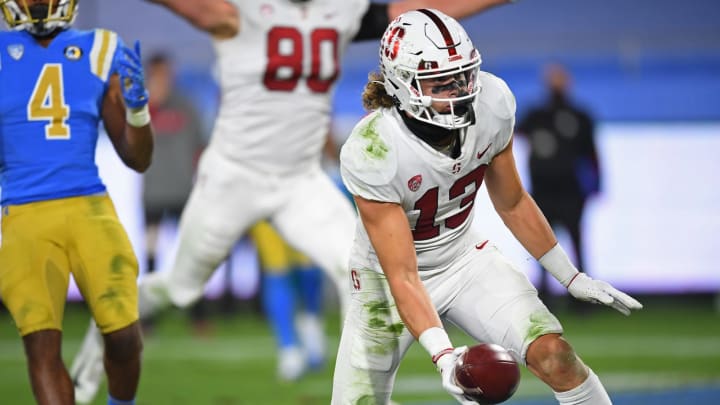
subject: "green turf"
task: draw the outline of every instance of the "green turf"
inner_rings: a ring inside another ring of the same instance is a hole
[[[138,405],[237,405],[288,404],[309,405],[329,403],[332,365],[317,373],[308,375],[298,384],[281,383],[276,380],[274,343],[267,324],[257,316],[249,313],[239,313],[228,316],[217,315],[211,318],[212,332],[210,336],[196,336],[185,314],[175,311],[160,319],[145,343],[144,362]],[[720,384],[720,317],[707,300],[664,300],[648,299],[645,310],[627,318],[611,310],[600,308],[585,317],[558,310],[568,338],[583,358],[601,377],[610,392],[641,389],[648,390],[707,384]],[[26,372],[22,347],[7,312],[0,315],[0,400],[2,404],[21,405],[33,403]],[[415,344],[400,368],[394,399],[402,404],[433,403],[452,404],[451,400],[442,390],[439,379],[423,350]],[[66,315],[64,353],[68,364],[77,349],[87,324],[87,314],[82,306],[69,306]],[[515,399],[542,396],[551,398],[549,390],[533,376],[523,370],[523,380]],[[333,351],[337,344],[338,316],[331,316],[327,326]],[[472,344],[471,340],[454,330],[451,335],[456,344]],[[104,404],[105,386],[94,404]]]

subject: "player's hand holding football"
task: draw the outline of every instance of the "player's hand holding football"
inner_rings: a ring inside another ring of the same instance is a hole
[[[468,350],[467,346],[461,346],[443,353],[435,361],[436,366],[441,375],[443,388],[447,391],[460,403],[464,405],[475,405],[478,403],[466,399],[463,395],[463,389],[455,383],[454,370],[455,365],[459,357]]]
[[[141,60],[140,42],[136,41],[133,49],[124,46],[123,53],[123,57],[120,61],[119,73],[121,84],[122,93],[127,107],[137,110],[147,106],[149,99],[149,95],[144,82],[144,73]]]
[[[613,308],[626,315],[630,315],[631,310],[638,310],[642,308],[642,304],[630,296],[618,290],[605,281],[595,280],[583,273],[579,272],[574,277],[567,286],[568,292],[574,297],[580,300],[604,304]]]

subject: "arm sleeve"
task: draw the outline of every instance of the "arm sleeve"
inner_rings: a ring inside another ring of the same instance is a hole
[[[390,21],[388,15],[388,5],[385,3],[371,3],[367,11],[362,19],[360,29],[352,41],[360,41],[364,40],[377,39],[381,38]]]

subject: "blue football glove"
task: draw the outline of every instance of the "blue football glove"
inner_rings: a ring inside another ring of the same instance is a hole
[[[149,100],[149,95],[144,83],[144,74],[141,60],[140,41],[135,42],[134,50],[124,46],[123,49],[123,57],[119,62],[119,73],[122,92],[126,106],[132,109],[139,109],[147,105]]]

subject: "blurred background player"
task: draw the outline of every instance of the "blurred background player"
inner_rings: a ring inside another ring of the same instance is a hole
[[[326,340],[323,328],[322,313],[323,289],[322,271],[305,256],[284,242],[267,221],[262,221],[251,228],[250,236],[255,244],[263,273],[261,295],[262,307],[270,323],[278,345],[278,362],[277,375],[281,380],[292,381],[299,379],[306,370],[321,368],[325,361]]]
[[[153,119],[153,127],[155,135],[155,145],[153,155],[153,164],[143,176],[143,200],[146,226],[147,270],[151,271],[164,267],[174,253],[172,249],[161,249],[173,243],[167,240],[175,235],[181,214],[192,189],[199,156],[205,146],[202,121],[198,112],[189,99],[179,91],[175,79],[175,70],[170,56],[160,51],[147,58],[146,65],[147,77],[146,81],[150,96],[149,106]],[[202,331],[208,327],[204,319],[204,301],[200,300],[190,311],[197,331]],[[146,331],[150,324],[147,320],[143,325]]]
[[[74,404],[73,384],[61,358],[62,324],[69,279],[72,274],[102,334],[106,348],[104,358],[109,384],[109,404],[133,404],[139,379],[142,344],[138,320],[136,283],[138,264],[128,238],[102,182],[94,158],[101,120],[118,155],[127,166],[139,172],[145,171],[151,163],[153,137],[138,42],[134,50],[126,48],[114,32],[104,30],[80,31],[71,28],[79,4],[72,0],[0,0],[0,10],[12,31],[0,33],[0,86],[3,90],[0,111],[2,214],[2,244],[0,248],[0,293],[23,340],[33,393],[37,404]]]
[[[349,43],[353,40],[380,38],[388,22],[405,11],[430,5],[442,9],[457,17],[467,16],[508,1],[504,0],[478,0],[459,2],[440,0],[407,0],[389,3],[371,3],[366,0],[299,1],[271,0],[261,3],[206,0],[201,4],[184,0],[155,0],[157,4],[163,5],[198,28],[212,35],[217,55],[222,99],[211,139],[199,162],[198,178],[181,217],[178,254],[168,271],[150,273],[139,284],[139,308],[142,319],[171,306],[187,307],[202,296],[206,282],[236,242],[257,221],[267,219],[285,240],[325,270],[337,287],[341,305],[349,298],[348,264],[356,216],[351,205],[320,167],[321,153],[331,118],[332,93],[340,72],[340,62]],[[100,374],[78,375],[79,387],[98,387]],[[80,362],[95,362],[89,350],[79,353]],[[77,395],[92,398],[94,389]],[[88,335],[96,334],[91,328]]]
[[[600,191],[600,172],[594,134],[594,121],[591,115],[573,103],[569,95],[571,78],[566,68],[558,63],[545,66],[544,79],[547,91],[547,98],[543,104],[529,110],[517,127],[517,131],[527,136],[530,144],[529,169],[532,196],[552,226],[566,230],[570,237],[576,265],[580,271],[585,271],[582,233],[582,215],[588,198]],[[550,298],[549,278],[546,272],[541,271],[538,289],[542,298]],[[572,307],[577,308],[584,304],[573,300]]]
[[[586,366],[563,336],[562,325],[540,300],[528,278],[509,262],[485,234],[472,228],[478,190],[485,183],[493,208],[518,241],[577,299],[611,306],[626,315],[643,307],[638,301],[605,283],[582,274],[571,264],[543,215],[521,184],[512,149],[516,106],[513,94],[503,80],[480,70],[481,56],[459,22],[436,10],[422,9],[403,14],[388,26],[380,46],[380,73],[370,76],[362,102],[371,113],[360,121],[341,150],[341,171],[343,180],[355,199],[360,216],[350,266],[353,282],[352,301],[343,326],[333,382],[332,405],[389,402],[397,370],[410,345],[417,339],[440,371],[442,385],[459,403],[470,404],[454,381],[454,367],[464,348],[454,348],[440,318],[460,328],[478,342],[500,344],[552,390],[559,404],[609,405],[611,401],[599,378]]]

